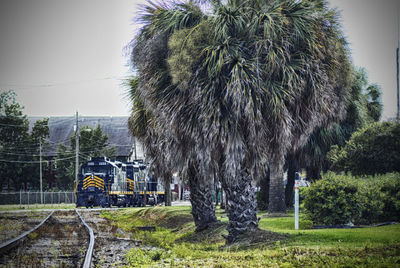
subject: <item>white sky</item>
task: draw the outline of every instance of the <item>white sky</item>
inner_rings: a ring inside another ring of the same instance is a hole
[[[24,112],[31,116],[72,116],[78,110],[81,115],[129,115],[129,105],[124,96],[126,89],[121,85],[122,79],[129,74],[129,69],[126,65],[126,59],[123,55],[123,48],[132,38],[137,27],[133,20],[137,12],[137,6],[145,0],[21,0],[0,0],[0,90],[14,89],[18,95],[17,99],[25,108]],[[380,84],[383,90],[384,119],[396,116],[396,71],[395,50],[397,46],[398,31],[399,1],[393,0],[330,0],[331,5],[342,10],[342,18],[344,29],[349,41],[355,65],[365,67],[369,74],[370,82]]]

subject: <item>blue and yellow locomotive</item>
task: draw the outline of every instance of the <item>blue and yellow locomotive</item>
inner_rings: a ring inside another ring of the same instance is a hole
[[[98,158],[93,158],[81,166],[81,174],[78,183],[75,187],[76,203],[76,207],[92,207],[96,206],[107,207],[116,206],[120,207],[133,206],[142,206],[146,204],[154,205],[163,202],[165,193],[162,186],[155,179],[148,176],[147,167],[140,161],[126,164],[118,161],[110,161],[103,156]]]

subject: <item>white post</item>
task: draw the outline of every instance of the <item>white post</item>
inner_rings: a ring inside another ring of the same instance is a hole
[[[295,181],[295,230],[298,230],[299,228],[299,185],[300,183],[299,178],[300,180],[298,172],[296,172]]]

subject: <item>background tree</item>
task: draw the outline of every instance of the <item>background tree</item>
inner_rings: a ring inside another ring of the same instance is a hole
[[[79,133],[79,163],[82,164],[87,161],[89,161],[91,157],[99,157],[104,156],[109,158],[113,158],[115,154],[115,147],[110,147],[108,139],[108,135],[103,133],[99,124],[96,128],[88,126],[81,127]],[[75,175],[75,133],[70,138],[70,146],[68,147],[62,144],[59,145],[57,149],[57,155],[55,160],[57,173],[56,175],[57,181],[57,187],[61,189],[72,189]]]
[[[326,156],[332,145],[344,146],[345,142],[350,139],[353,132],[373,122],[379,121],[382,112],[381,93],[380,87],[375,84],[369,84],[367,74],[365,68],[355,68],[351,90],[351,96],[347,105],[347,114],[342,122],[333,124],[330,128],[319,128],[308,138],[308,142],[304,148],[300,152],[301,163],[306,167],[307,173],[307,177],[313,180],[320,179],[321,172],[328,172],[329,164]]]
[[[330,127],[319,127],[310,135],[305,146],[298,151],[295,156],[292,154],[287,156],[286,163],[288,170],[288,179],[285,191],[286,205],[293,206],[293,189],[295,172],[305,167],[308,179],[314,181],[321,178],[321,172],[327,172],[330,166],[327,155],[333,145],[344,146],[346,142],[350,137],[354,131],[372,122],[379,121],[382,112],[381,93],[380,87],[375,84],[369,84],[366,70],[363,68],[354,68],[352,78],[350,96],[346,105],[346,115],[342,121],[337,123],[333,123]]]
[[[42,143],[44,149],[46,145],[45,139],[49,136],[48,119],[38,120],[33,126],[31,133],[29,133],[29,122],[27,118],[23,113],[23,107],[15,100],[16,94],[12,91],[4,91],[0,93],[0,185],[7,183],[9,191],[12,187],[16,190],[23,188],[26,190],[28,189],[28,184],[37,189],[39,188],[39,153],[40,143]],[[45,157],[43,157],[43,165],[46,165]]]
[[[45,118],[42,120],[37,120],[34,124],[28,140],[28,147],[31,148],[32,160],[35,164],[27,165],[25,171],[25,184],[29,182],[33,185],[38,188],[40,187],[40,146],[42,153],[42,178],[44,178],[45,170],[47,170],[49,166],[49,163],[46,159],[45,153],[47,148],[49,144],[46,140],[49,136],[49,125],[48,127],[49,118]],[[49,182],[43,184],[43,189],[49,188]]]
[[[382,174],[395,171],[400,171],[400,124],[397,120],[396,122],[377,122],[366,126],[353,134],[348,142],[342,147],[336,146],[329,152],[328,156],[332,164],[332,169],[336,171],[343,171],[350,172],[354,175],[369,175]]]
[[[0,93],[0,154],[1,158],[0,167],[0,180],[1,185],[7,183],[9,191],[11,186],[15,189],[19,190],[21,187],[24,170],[25,167],[31,159],[32,152],[31,154],[32,147],[28,146],[27,142],[29,139],[29,122],[27,118],[23,113],[23,107],[15,100],[16,94],[12,91],[4,91]]]

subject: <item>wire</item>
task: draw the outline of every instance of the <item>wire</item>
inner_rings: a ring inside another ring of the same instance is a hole
[[[40,88],[48,88],[73,84],[92,82],[105,80],[120,79],[120,80],[125,79],[127,79],[119,76],[108,76],[106,77],[98,78],[94,79],[80,80],[64,82],[43,83],[41,84],[20,84],[4,83],[0,83],[0,86],[9,87],[16,87],[19,89]]]
[[[0,126],[9,127],[23,128],[28,127],[29,129],[29,126],[23,124],[19,125],[6,124],[0,123]]]
[[[13,163],[17,163],[34,164],[38,164],[42,162],[53,162],[66,160],[71,159],[76,157],[74,156],[70,157],[63,158],[50,160],[34,161],[30,161],[14,160],[16,161],[12,160],[0,159],[0,162]]]

